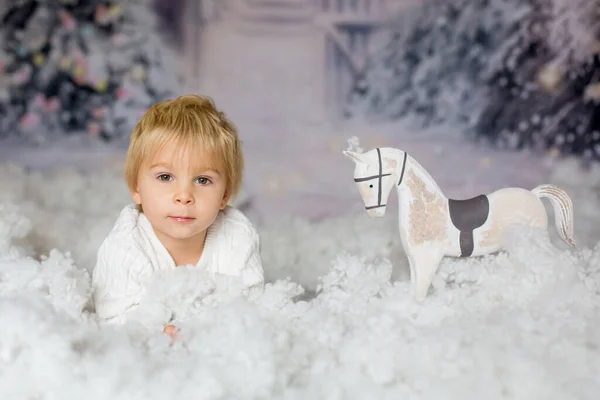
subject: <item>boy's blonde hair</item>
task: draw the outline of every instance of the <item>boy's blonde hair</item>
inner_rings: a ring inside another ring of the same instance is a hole
[[[231,198],[235,198],[239,191],[241,185],[244,163],[241,145],[235,125],[218,109],[210,98],[196,95],[184,95],[172,100],[163,101],[152,106],[142,117],[132,132],[125,167],[125,179],[131,191],[136,189],[139,170],[143,162],[151,160],[158,151],[167,143],[175,143],[183,148],[198,153],[198,163],[204,165],[208,162],[212,163],[210,167],[217,168],[226,176],[226,194]]]

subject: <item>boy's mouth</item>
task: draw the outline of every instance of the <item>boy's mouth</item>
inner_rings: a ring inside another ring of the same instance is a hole
[[[179,222],[184,223],[193,221],[196,218],[181,216],[170,216],[169,218],[175,221],[175,222]]]

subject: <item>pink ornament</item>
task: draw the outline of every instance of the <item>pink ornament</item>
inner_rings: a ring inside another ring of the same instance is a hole
[[[17,72],[16,77],[17,83],[21,84],[26,82],[29,80],[30,76],[30,69],[25,67],[21,69],[21,70]]]
[[[76,23],[73,17],[69,13],[64,10],[61,10],[60,14],[60,18],[62,23],[68,30],[72,30],[76,27]]]
[[[28,80],[29,76],[29,73],[26,71],[21,71],[18,75],[18,82],[20,83],[24,83]]]
[[[70,30],[74,30],[76,26],[76,22],[72,19],[67,19],[64,24],[66,28]]]
[[[45,111],[50,112],[55,112],[58,108],[60,103],[58,98],[56,97],[52,97],[48,99],[47,99],[45,103]]]
[[[105,112],[103,108],[97,107],[92,110],[92,115],[94,119],[100,119],[104,117]]]
[[[116,95],[117,95],[118,100],[123,100],[129,97],[129,93],[128,90],[122,87],[120,87],[117,91]]]
[[[39,116],[36,114],[32,113],[28,113],[22,117],[20,121],[21,126],[25,128],[29,128],[35,126],[39,123]]]
[[[44,106],[45,102],[45,98],[43,94],[39,93],[34,97],[33,102],[34,106],[41,108]]]
[[[98,24],[103,25],[109,22],[110,18],[110,16],[107,9],[105,5],[99,4],[101,5],[98,5],[95,11],[95,20]]]

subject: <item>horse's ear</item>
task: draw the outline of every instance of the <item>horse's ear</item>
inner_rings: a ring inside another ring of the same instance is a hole
[[[361,155],[358,153],[350,151],[343,151],[343,154],[351,159],[356,163],[363,163],[365,162],[361,159]]]

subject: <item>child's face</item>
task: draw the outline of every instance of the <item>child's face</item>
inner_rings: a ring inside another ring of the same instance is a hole
[[[226,179],[222,172],[210,168],[209,160],[202,162],[202,155],[182,150],[173,144],[167,144],[151,159],[141,165],[138,175],[137,189],[132,191],[132,196],[135,203],[142,206],[144,213],[152,225],[158,237],[168,250],[183,245],[202,246],[206,230],[217,217],[219,211],[227,205],[226,186]]]

